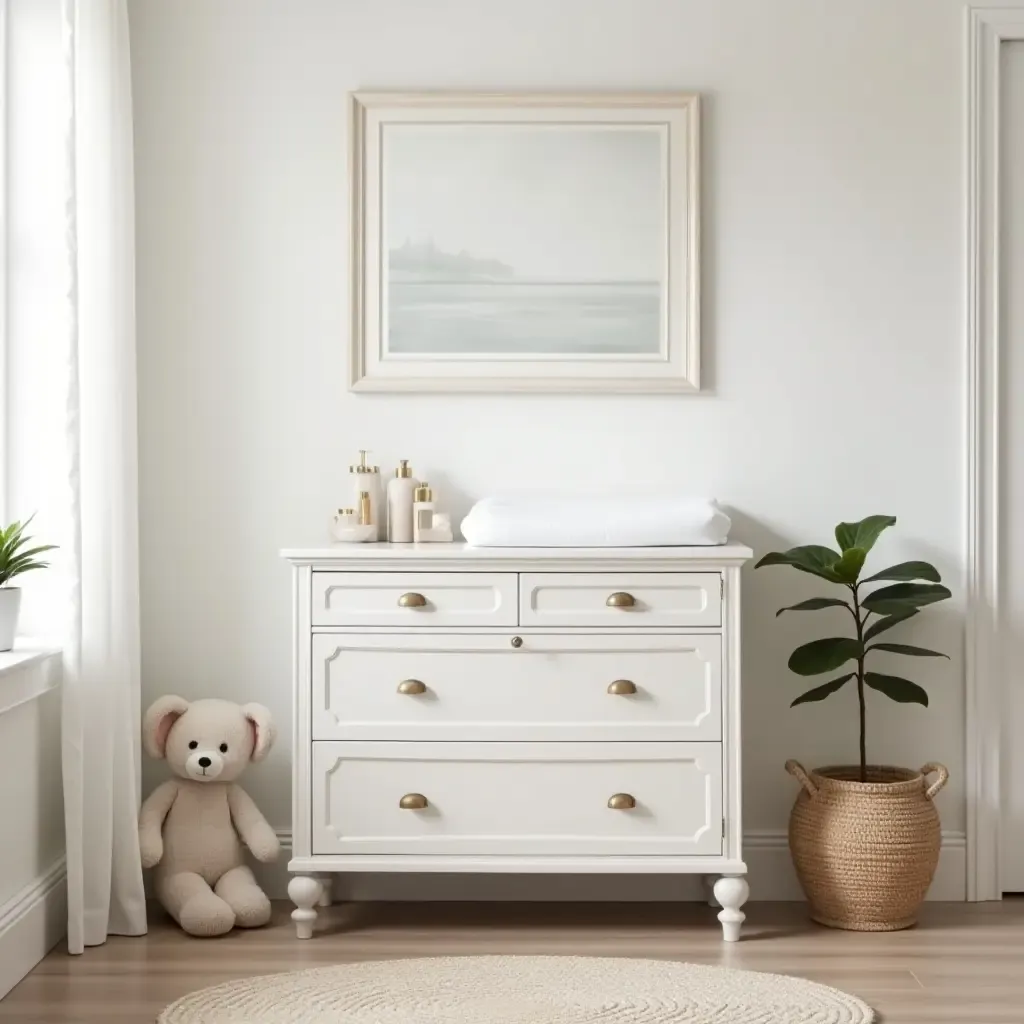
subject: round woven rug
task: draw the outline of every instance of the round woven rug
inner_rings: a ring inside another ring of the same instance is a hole
[[[165,1009],[157,1024],[567,1024],[841,1024],[867,1024],[875,1019],[872,1010],[861,1001],[840,991],[793,977],[653,960],[528,956],[481,956],[363,962],[239,980],[194,992]]]

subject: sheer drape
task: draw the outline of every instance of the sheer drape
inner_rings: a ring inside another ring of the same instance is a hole
[[[70,559],[68,619],[65,637],[64,745],[63,750],[68,861],[69,947],[72,952],[104,941],[109,933],[140,934],[147,928],[136,825],[140,772],[139,734],[140,694],[136,385],[134,318],[134,209],[129,41],[126,0],[64,0],[64,53],[69,102],[65,133],[65,233],[68,262],[66,436]]]
[[[143,934],[147,926],[136,827],[140,782],[139,721],[140,688],[134,302],[134,211],[128,22],[125,0],[14,0],[9,10],[13,37],[24,43],[12,60],[8,94],[10,116],[8,208],[14,211],[8,248],[10,403],[8,410],[11,515],[38,512],[34,533],[61,546],[50,571],[26,587],[26,627],[52,636],[64,650],[63,758],[69,911],[68,940],[71,953],[104,941],[108,934]]]

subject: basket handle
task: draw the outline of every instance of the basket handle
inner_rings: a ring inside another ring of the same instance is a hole
[[[811,780],[803,767],[798,761],[790,759],[785,762],[785,770],[796,778],[801,784],[811,798],[817,797],[818,789]]]
[[[927,763],[920,770],[922,775],[926,776],[934,772],[938,773],[938,778],[926,789],[925,796],[932,800],[945,785],[949,778],[949,770],[944,766],[937,763]]]

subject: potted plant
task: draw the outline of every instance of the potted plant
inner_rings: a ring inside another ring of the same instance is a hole
[[[32,539],[23,534],[33,517],[23,522],[16,521],[0,531],[0,651],[9,651],[13,647],[21,601],[21,588],[9,586],[11,581],[27,571],[48,567],[48,563],[39,560],[38,556],[56,547],[52,545],[30,547]]]
[[[871,669],[879,652],[918,658],[946,657],[936,651],[882,639],[883,633],[917,615],[922,608],[951,597],[934,566],[921,560],[899,563],[862,579],[865,560],[882,531],[895,524],[895,516],[874,515],[856,523],[840,523],[834,532],[840,551],[812,544],[766,555],[755,566],[787,565],[844,589],[842,597],[814,597],[777,611],[784,612],[842,608],[850,614],[850,635],[825,637],[799,646],[789,658],[789,668],[800,676],[814,676],[839,671],[839,675],[802,693],[790,706],[819,701],[846,688],[855,691],[859,716],[859,764],[851,766],[828,766],[808,772],[794,760],[785,766],[803,785],[790,818],[789,839],[794,863],[815,920],[828,926],[856,930],[888,931],[912,926],[934,874],[940,848],[940,823],[932,800],[948,779],[948,771],[939,764],[927,764],[918,771],[868,763],[866,748],[866,698],[869,690],[901,703],[929,704],[926,691],[912,680]],[[934,772],[937,778],[929,784],[926,777]]]

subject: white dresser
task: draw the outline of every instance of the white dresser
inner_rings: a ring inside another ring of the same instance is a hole
[[[283,551],[293,567],[294,665],[293,853],[289,890],[299,937],[311,937],[319,906],[329,901],[328,880],[332,872],[693,873],[716,879],[713,888],[726,941],[738,939],[748,892],[741,846],[740,733],[740,567],[752,554],[745,546],[615,549],[474,549],[461,544],[366,544]]]

